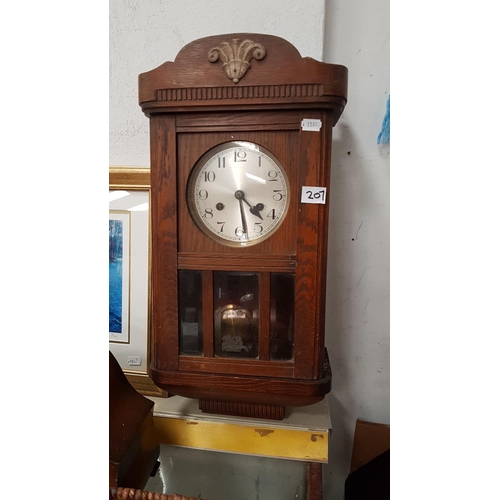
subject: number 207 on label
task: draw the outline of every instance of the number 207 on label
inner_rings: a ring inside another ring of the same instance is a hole
[[[301,203],[318,204],[326,204],[326,195],[327,187],[317,187],[303,186],[302,189],[301,199]]]

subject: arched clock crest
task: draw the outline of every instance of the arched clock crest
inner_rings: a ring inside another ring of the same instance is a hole
[[[151,166],[152,358],[150,373],[155,384],[171,393],[199,400],[200,409],[207,412],[279,419],[284,418],[286,407],[310,405],[323,399],[331,388],[331,374],[325,344],[325,299],[332,130],[347,103],[347,69],[343,66],[323,63],[300,55],[296,48],[284,39],[270,35],[244,33],[206,37],[187,44],[173,60],[139,76],[139,104],[150,121]]]

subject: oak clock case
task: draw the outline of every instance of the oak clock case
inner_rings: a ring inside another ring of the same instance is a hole
[[[268,35],[242,33],[209,37],[191,42],[181,50],[175,60],[139,76],[139,102],[150,121],[151,147],[152,284],[153,360],[150,368],[155,384],[173,394],[199,399],[202,411],[256,417],[283,419],[286,407],[308,405],[320,401],[330,389],[331,375],[324,339],[328,196],[323,204],[304,203],[301,196],[303,186],[329,187],[331,131],[346,104],[347,68],[301,57],[296,48],[283,39]],[[305,123],[315,123],[315,128],[306,127]]]

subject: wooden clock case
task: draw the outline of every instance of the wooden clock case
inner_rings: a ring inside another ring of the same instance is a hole
[[[183,48],[175,59],[139,76],[139,104],[150,120],[152,249],[153,335],[152,378],[156,385],[171,393],[200,400],[200,408],[207,412],[283,419],[285,406],[304,406],[320,401],[331,388],[331,374],[324,344],[328,213],[328,204],[301,204],[301,186],[329,187],[332,131],[344,108],[347,98],[347,70],[344,66],[322,63],[310,58],[302,58],[295,47],[282,38],[261,34],[240,33],[212,36],[194,41]],[[285,220],[272,236],[259,244],[243,248],[227,247],[210,239],[191,221],[186,202],[186,187],[191,169],[205,152],[222,143],[230,141],[251,141],[272,151],[284,167],[290,183],[290,206]],[[259,282],[259,354],[257,359],[236,359],[214,355],[213,275],[217,271],[255,272]],[[271,359],[269,317],[271,308],[270,277],[274,273],[288,273],[294,276],[293,295],[294,309],[293,358],[284,361]],[[181,354],[179,343],[179,273],[182,269],[200,271],[203,302],[203,348],[200,356]],[[320,120],[321,128],[316,132],[303,125],[303,121]]]

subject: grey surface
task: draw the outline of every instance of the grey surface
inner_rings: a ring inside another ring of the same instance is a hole
[[[148,491],[169,494],[177,494],[210,500],[302,500],[306,498],[306,463],[297,461],[259,457],[221,452],[191,449],[161,444],[160,456],[161,466],[155,477],[150,478],[145,488]]]
[[[287,407],[284,419],[280,421],[255,418],[237,417],[226,415],[215,415],[203,412],[198,408],[198,400],[175,395],[167,398],[147,397],[155,403],[154,410],[155,417],[179,418],[188,418],[203,421],[222,423],[228,423],[253,426],[257,423],[261,425],[282,429],[293,429],[323,432],[329,432],[331,429],[331,421],[328,404],[326,398],[316,404],[297,408]]]

